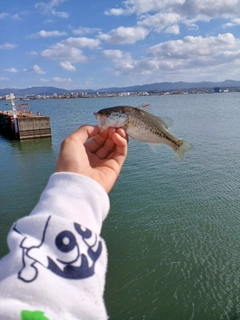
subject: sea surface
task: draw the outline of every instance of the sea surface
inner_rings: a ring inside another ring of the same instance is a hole
[[[61,141],[83,123],[96,124],[93,113],[102,108],[118,105],[127,105],[136,106],[146,103],[151,103],[149,111],[159,116],[168,117],[174,120],[174,125],[170,130],[173,134],[190,142],[193,147],[187,154],[183,162],[179,161],[170,147],[162,146],[157,154],[146,144],[130,139],[128,156],[116,185],[110,194],[111,208],[110,213],[103,226],[102,235],[106,241],[108,249],[108,269],[106,281],[105,299],[108,312],[111,320],[160,320],[240,320],[240,129],[240,93],[217,93],[211,94],[181,95],[63,100],[42,100],[29,102],[31,111],[51,116],[52,138],[23,141],[10,141],[0,135],[0,257],[8,252],[6,241],[8,230],[17,219],[30,213],[54,168]],[[5,110],[11,108],[1,101],[0,110]]]

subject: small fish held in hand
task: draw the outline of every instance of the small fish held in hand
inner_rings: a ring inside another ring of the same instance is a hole
[[[165,144],[173,148],[174,151],[180,160],[184,160],[184,153],[190,149],[191,149],[191,145],[187,142],[183,140],[177,138],[169,133],[167,123],[163,120],[145,111],[138,108],[127,106],[117,106],[114,107],[103,109],[94,114],[98,121],[98,125],[103,131],[110,127],[123,128],[125,131],[131,138],[154,145]]]

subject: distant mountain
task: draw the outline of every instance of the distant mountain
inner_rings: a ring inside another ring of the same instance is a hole
[[[91,89],[87,90],[69,90],[60,88],[43,86],[44,87],[32,87],[24,89],[7,88],[1,89],[0,90],[0,96],[6,95],[10,93],[15,93],[13,94],[17,96],[36,95],[52,95],[55,93],[59,95],[73,92],[84,92],[88,91],[88,92],[92,91]]]
[[[55,93],[59,95],[74,92],[86,92],[90,93],[99,92],[103,93],[104,92],[108,93],[113,92],[131,92],[146,91],[150,92],[167,91],[177,90],[200,89],[207,89],[216,87],[225,88],[231,88],[236,87],[240,88],[240,81],[230,80],[226,80],[221,82],[211,82],[207,81],[197,82],[165,82],[148,84],[131,86],[125,87],[119,87],[101,88],[97,90],[87,89],[70,90],[53,87],[33,87],[24,89],[20,89],[10,88],[0,89],[0,96],[6,95],[10,93],[13,93],[18,96],[35,95],[52,95]]]
[[[240,81],[230,80],[226,80],[222,82],[210,82],[206,81],[200,82],[170,82],[154,83],[150,84],[140,85],[125,87],[119,87],[103,88],[98,90],[98,92],[113,92],[132,91],[136,92],[137,91],[153,91],[151,92],[160,91],[166,91],[186,89],[202,89],[206,88],[207,89],[216,87],[225,88],[236,87],[240,87]]]

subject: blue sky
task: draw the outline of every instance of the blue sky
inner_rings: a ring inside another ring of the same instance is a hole
[[[116,86],[125,86],[168,81],[172,82],[179,81],[222,81],[227,79],[240,80],[240,0],[127,0],[123,1],[113,0],[95,1],[87,0],[49,0],[45,1],[23,0],[1,0],[0,15],[0,88],[25,88],[35,86],[52,86],[70,89],[95,89]]]

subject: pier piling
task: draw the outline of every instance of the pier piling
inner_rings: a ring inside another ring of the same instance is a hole
[[[17,115],[15,119],[12,111],[0,111],[0,134],[4,135],[12,139],[29,139],[34,138],[51,137],[51,130],[50,119],[48,116],[40,115],[41,114],[24,113],[24,112]]]

